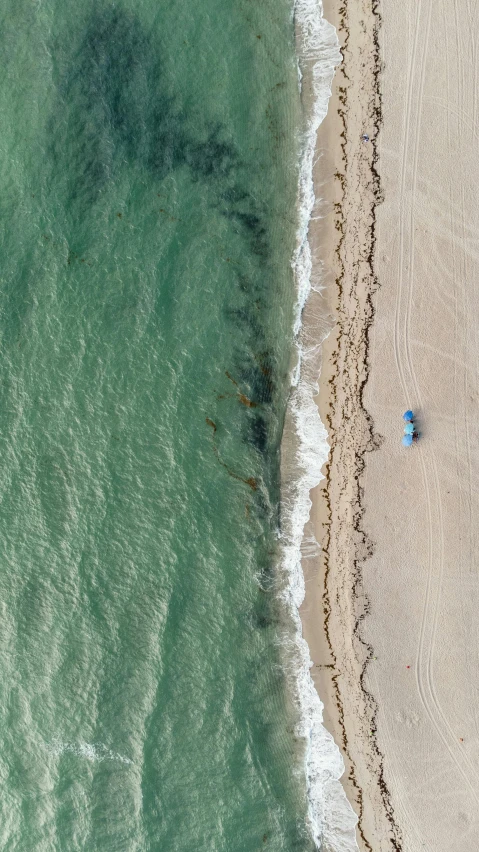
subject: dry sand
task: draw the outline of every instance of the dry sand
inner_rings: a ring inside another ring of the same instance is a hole
[[[361,850],[420,852],[472,852],[479,849],[479,554],[477,550],[479,503],[479,190],[476,182],[479,159],[476,38],[479,34],[478,0],[346,0],[328,0],[324,13],[338,28],[344,54],[328,116],[320,129],[316,183],[325,199],[320,237],[331,237],[319,252],[332,280],[326,297],[337,314],[337,329],[326,345],[319,404],[330,431],[331,450],[326,479],[313,495],[312,519],[324,553],[322,560],[304,560],[307,592],[302,617],[314,664],[313,676],[326,707],[326,722],[342,750],[346,765],[344,787],[359,817],[358,840]],[[416,411],[422,440],[410,449],[401,448],[402,412],[410,406]],[[371,143],[361,142],[362,132],[370,133]]]

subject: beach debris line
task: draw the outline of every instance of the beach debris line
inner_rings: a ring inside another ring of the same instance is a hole
[[[408,447],[410,446],[419,439],[419,434],[416,428],[414,421],[414,414],[412,410],[407,410],[403,415],[403,419],[405,422],[404,430],[404,434],[402,440],[403,446]]]

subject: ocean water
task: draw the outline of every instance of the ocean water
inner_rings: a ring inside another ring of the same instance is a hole
[[[298,249],[298,184],[306,124],[300,99],[292,4],[289,0],[174,2],[143,0],[6,0],[0,13],[3,69],[0,91],[2,121],[0,223],[2,262],[0,296],[0,778],[0,849],[30,852],[87,852],[314,850],[319,836],[305,768],[308,741],[294,680],[285,663],[284,640],[296,630],[281,568],[280,445],[288,396],[298,290],[292,258]]]

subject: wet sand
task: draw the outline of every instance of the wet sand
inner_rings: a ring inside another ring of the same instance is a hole
[[[475,519],[479,509],[479,393],[478,193],[475,184],[478,145],[476,41],[479,8],[469,0],[443,1],[352,0],[346,4],[325,2],[325,15],[338,29],[345,60],[336,75],[329,113],[320,129],[315,179],[322,219],[312,225],[311,241],[326,270],[327,292],[321,296],[338,322],[324,347],[319,407],[330,434],[331,450],[323,481],[313,493],[311,522],[323,549],[322,558],[304,558],[307,594],[302,610],[304,633],[311,649],[313,677],[325,706],[325,720],[345,758],[344,788],[359,818],[358,843],[362,850],[465,852],[476,848],[479,824],[478,627],[479,582]],[[402,413],[409,406],[417,412],[421,441],[408,450],[401,447]]]

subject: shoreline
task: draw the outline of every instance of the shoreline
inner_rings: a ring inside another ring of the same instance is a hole
[[[325,479],[311,491],[311,514],[304,531],[305,542],[314,537],[322,547],[320,558],[302,558],[306,595],[300,610],[304,637],[308,645],[312,662],[311,676],[324,707],[322,721],[340,749],[346,767],[341,783],[358,819],[356,835],[360,850],[401,849],[401,841],[384,775],[383,758],[376,737],[377,704],[365,683],[366,670],[375,653],[361,636],[361,624],[369,608],[362,589],[361,564],[371,551],[371,544],[362,526],[363,513],[361,480],[366,454],[382,444],[362,400],[369,372],[369,331],[374,318],[372,299],[378,285],[374,269],[376,206],[381,200],[377,144],[381,121],[379,19],[378,2],[364,2],[349,10],[337,0],[324,0],[324,17],[336,27],[344,59],[335,74],[327,116],[318,129],[314,182],[318,220],[313,215],[308,235],[325,290],[321,295],[322,310],[336,321],[327,338],[322,343],[319,389],[314,401],[328,432],[329,456],[322,470]],[[303,335],[314,334],[317,318],[314,293],[306,305],[303,318]],[[360,140],[366,131],[371,141]]]
[[[282,597],[286,606],[288,626],[284,635],[285,671],[290,681],[298,713],[295,731],[302,748],[308,805],[308,822],[316,848],[329,852],[357,852],[355,837],[356,818],[339,780],[345,770],[342,758],[331,734],[323,724],[323,706],[310,674],[310,650],[303,636],[300,611],[305,592],[301,558],[304,529],[311,509],[310,490],[322,479],[321,468],[328,454],[327,435],[312,397],[317,389],[321,343],[332,329],[333,317],[325,299],[324,273],[310,225],[316,216],[317,190],[313,178],[317,149],[317,133],[328,112],[334,70],[341,60],[336,30],[323,15],[321,2],[314,0],[295,0],[294,15],[297,48],[298,78],[305,121],[301,133],[302,154],[298,178],[298,219],[296,248],[291,261],[295,279],[297,296],[290,394],[286,411],[281,446],[281,529]],[[312,312],[315,318],[310,329],[306,319]]]
[[[478,87],[473,34],[479,23],[479,11],[465,0],[458,0],[454,20],[435,12],[431,2],[379,0],[325,0],[324,16],[336,26],[345,60],[336,72],[327,118],[319,127],[314,174],[316,202],[309,229],[313,258],[313,292],[305,307],[300,340],[307,350],[307,384],[328,434],[329,455],[311,490],[311,505],[301,545],[305,598],[299,611],[312,665],[310,674],[324,707],[324,723],[339,747],[346,769],[340,781],[359,820],[354,843],[324,842],[323,852],[358,848],[363,852],[414,852],[419,849],[465,852],[475,847],[479,822],[479,727],[477,715],[479,574],[475,517],[479,510],[479,424],[477,417],[479,374],[479,337],[476,319],[479,309],[478,201],[472,176],[477,169]],[[411,450],[401,447],[402,411],[414,410],[422,438]],[[318,453],[323,459],[326,430],[316,425],[316,448],[297,462],[310,461],[315,474]]]

